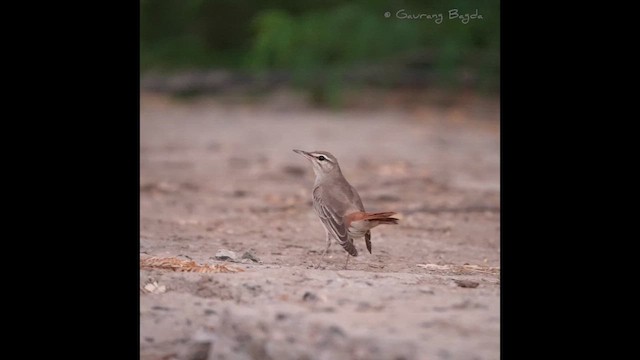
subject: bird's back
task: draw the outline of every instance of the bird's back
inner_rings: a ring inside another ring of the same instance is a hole
[[[355,211],[365,211],[362,201],[356,189],[341,175],[325,179],[314,187],[314,194],[322,193],[322,198],[325,203],[330,203],[336,214],[342,216]]]

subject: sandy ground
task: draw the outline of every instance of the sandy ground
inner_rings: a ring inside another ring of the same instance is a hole
[[[240,104],[213,98],[179,101],[156,95],[141,94],[140,256],[175,257],[204,264],[225,264],[240,268],[245,272],[202,274],[153,269],[140,271],[141,288],[153,281],[165,291],[140,291],[141,359],[498,359],[500,355],[500,253],[499,112],[497,102],[469,99],[447,106],[379,107],[375,110],[327,111],[273,101]],[[321,269],[313,269],[324,246],[324,229],[311,208],[312,170],[306,161],[291,150],[329,150],[339,159],[344,175],[358,190],[368,211],[397,211],[403,216],[399,226],[379,226],[372,231],[373,254],[367,253],[363,239],[355,243],[359,253],[344,270],[345,250],[334,244]],[[213,257],[219,249],[251,253],[261,261],[225,262]],[[477,287],[461,287],[459,280],[475,281]]]

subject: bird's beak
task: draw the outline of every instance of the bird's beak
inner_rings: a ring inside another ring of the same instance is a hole
[[[310,159],[312,157],[309,153],[302,150],[294,149],[293,151],[303,156],[308,159]]]

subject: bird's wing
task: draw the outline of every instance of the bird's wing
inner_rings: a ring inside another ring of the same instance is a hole
[[[322,200],[322,187],[316,187],[313,192],[313,200],[314,207],[321,220],[331,234],[348,253],[353,256],[357,256],[357,251],[351,240],[349,239],[348,232],[341,215],[335,213],[333,210],[326,206]]]
[[[350,186],[352,199],[353,203],[355,203],[360,211],[365,212],[365,211],[362,200],[361,199],[358,193],[354,187],[352,186]]]
[[[360,211],[365,212],[364,206],[362,201],[358,193],[354,187],[350,186],[351,191],[354,202],[358,207]],[[367,249],[371,254],[372,252],[371,237],[371,233],[372,232],[368,231],[365,234],[365,241]]]

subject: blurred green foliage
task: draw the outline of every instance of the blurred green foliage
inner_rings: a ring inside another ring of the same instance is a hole
[[[497,90],[499,82],[499,50],[500,42],[499,1],[478,0],[424,1],[349,1],[313,0],[304,2],[284,0],[261,1],[253,0],[141,0],[141,70],[169,71],[198,68],[227,68],[260,73],[273,70],[284,70],[292,73],[297,84],[312,90],[324,101],[338,100],[344,76],[355,69],[373,66],[385,73],[400,69],[428,70],[437,75],[434,79],[438,86],[460,86],[472,80],[473,86],[482,90]],[[406,14],[442,13],[445,17],[440,25],[426,19],[398,19],[395,12],[404,8]],[[457,8],[461,14],[474,13],[477,8],[484,19],[463,24],[459,19],[448,19],[448,10]],[[388,18],[384,16],[387,10],[392,15]]]

